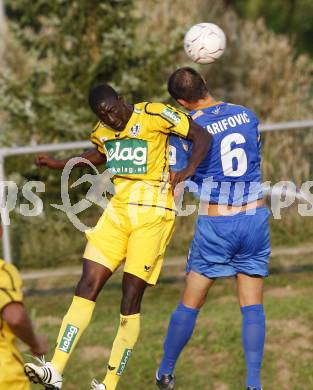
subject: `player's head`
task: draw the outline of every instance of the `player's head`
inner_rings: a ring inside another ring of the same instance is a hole
[[[197,71],[192,68],[188,67],[183,67],[178,69],[169,77],[168,82],[168,90],[171,96],[180,104],[187,108],[191,105],[195,104],[201,100],[206,99],[209,95],[208,89],[205,81],[202,77]]]
[[[92,89],[89,95],[89,104],[92,110],[96,115],[103,123],[116,130],[120,131],[124,129],[129,119],[129,111],[127,106],[122,96],[118,95],[118,94],[112,87],[107,84],[102,84]]]

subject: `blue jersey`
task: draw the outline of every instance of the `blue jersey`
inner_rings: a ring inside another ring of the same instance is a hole
[[[258,119],[252,111],[242,106],[225,103],[218,104],[189,113],[196,123],[207,129],[212,136],[212,143],[209,152],[197,169],[195,175],[192,179],[197,185],[196,196],[201,197],[202,201],[219,204],[240,205],[254,201],[263,197],[261,186],[260,155],[260,137],[258,129]],[[192,151],[192,142],[172,134],[170,140],[170,158],[171,170],[175,172],[185,168]]]

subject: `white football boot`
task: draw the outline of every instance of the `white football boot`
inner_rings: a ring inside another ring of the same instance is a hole
[[[26,363],[24,366],[24,370],[26,375],[32,383],[44,385],[46,389],[57,390],[61,389],[63,380],[62,375],[54,368],[50,362],[45,362],[44,358],[40,359],[36,358],[37,361],[41,363],[38,365],[31,363]]]
[[[101,384],[95,379],[93,379],[91,383],[91,390],[106,390],[106,386],[102,383]]]

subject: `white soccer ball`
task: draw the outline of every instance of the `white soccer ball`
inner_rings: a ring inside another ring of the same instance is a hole
[[[224,31],[220,27],[215,24],[211,23],[200,23],[193,26],[189,29],[185,35],[184,40],[184,48],[186,53],[194,62],[202,64],[206,64],[214,62],[217,59],[224,53],[226,46],[226,37]]]

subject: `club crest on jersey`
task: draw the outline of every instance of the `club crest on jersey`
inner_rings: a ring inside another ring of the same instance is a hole
[[[212,111],[213,114],[218,115],[220,111],[221,107],[219,106],[217,107],[213,110]]]
[[[136,124],[130,128],[130,135],[133,137],[137,137],[139,134],[141,128],[140,124]]]
[[[161,113],[161,116],[168,120],[172,123],[176,125],[180,123],[181,119],[180,115],[176,112],[175,112],[169,108],[165,108]]]

